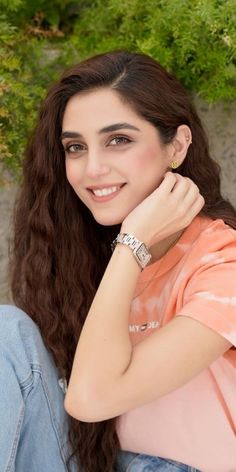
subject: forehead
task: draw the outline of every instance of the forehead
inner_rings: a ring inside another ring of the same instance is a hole
[[[85,121],[91,123],[97,121],[102,125],[106,124],[105,121],[113,122],[122,121],[127,121],[127,119],[143,121],[142,117],[140,117],[131,105],[119,96],[117,92],[108,88],[88,91],[77,94],[70,98],[66,106],[63,118],[63,128],[70,126],[79,120],[82,126]],[[82,116],[84,120],[80,120]]]

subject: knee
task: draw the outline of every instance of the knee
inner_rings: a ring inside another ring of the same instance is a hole
[[[0,349],[6,359],[13,361],[17,363],[24,358],[25,360],[30,356],[34,346],[37,342],[37,339],[41,337],[37,326],[31,318],[24,311],[13,305],[0,305]]]
[[[29,336],[30,331],[33,329],[37,329],[36,326],[29,316],[17,307],[9,305],[0,305],[0,350],[2,357],[2,372],[0,373],[1,383],[3,381],[7,392],[11,388],[9,387],[15,385],[16,389],[18,384],[20,385],[31,376],[31,368],[29,356],[27,354],[27,348],[25,340],[25,336]]]
[[[6,362],[13,364],[15,367],[17,372],[21,372],[23,368],[21,379],[26,368],[28,372],[32,368],[29,366],[41,366],[50,362],[49,353],[45,345],[38,327],[36,323],[22,310],[15,306],[9,305],[0,305],[0,352],[2,352]]]
[[[14,338],[19,337],[20,331],[27,332],[27,330],[37,330],[36,326],[32,319],[21,309],[13,305],[0,305],[0,342],[5,344],[8,342],[14,341]]]

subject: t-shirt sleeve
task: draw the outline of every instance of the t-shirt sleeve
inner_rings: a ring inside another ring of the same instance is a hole
[[[192,275],[189,280],[184,291],[183,304],[182,308],[178,311],[177,315],[183,315],[197,320],[220,334],[236,347],[236,247],[230,248],[226,248],[218,252],[202,256],[203,265],[199,267]]]

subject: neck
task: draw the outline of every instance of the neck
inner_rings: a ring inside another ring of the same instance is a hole
[[[165,255],[177,242],[181,236],[184,231],[185,230],[181,230],[171,235],[165,239],[157,243],[150,247],[150,251],[152,256],[151,263],[155,262],[156,261]]]

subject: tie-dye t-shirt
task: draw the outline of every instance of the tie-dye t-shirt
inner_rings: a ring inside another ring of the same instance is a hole
[[[176,245],[172,248],[159,260],[147,267],[141,272],[131,310],[129,325],[130,336],[133,344],[140,342],[147,336],[164,325],[175,316],[181,315],[191,317],[220,334],[236,346],[236,232],[220,219],[214,221],[198,215],[184,232]],[[150,403],[132,410],[120,416],[117,420],[117,431],[122,449],[147,454],[168,458],[185,463],[204,472],[236,472],[236,350],[232,348],[184,386]],[[145,289],[147,282],[155,274],[154,279]],[[168,359],[164,360],[168,369]]]

